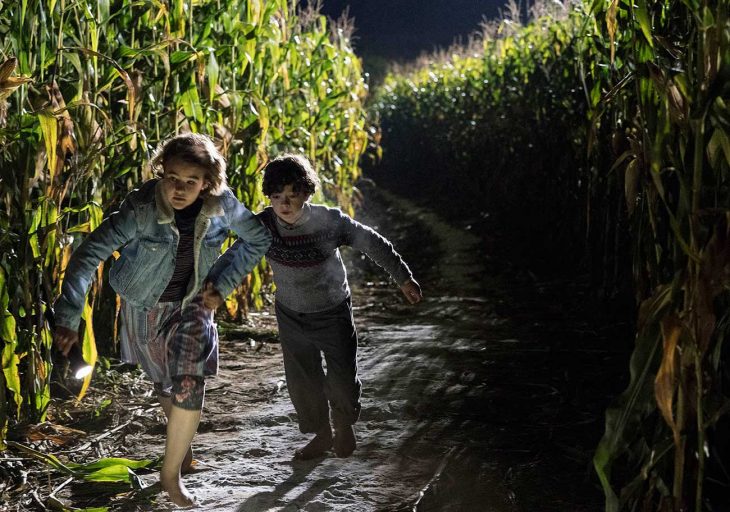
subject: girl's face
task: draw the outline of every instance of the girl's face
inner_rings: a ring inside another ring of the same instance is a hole
[[[272,193],[269,197],[270,202],[274,211],[279,218],[290,224],[296,222],[302,214],[302,210],[304,205],[310,196],[302,192],[294,192],[292,184],[284,185],[283,191]]]
[[[164,190],[166,197],[174,209],[180,210],[194,203],[199,197],[201,192],[207,189],[210,185],[209,181],[206,179],[207,173],[206,169],[197,165],[177,158],[173,158],[164,166],[163,179]]]

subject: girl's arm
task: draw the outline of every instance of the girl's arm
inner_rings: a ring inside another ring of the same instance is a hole
[[[232,209],[231,228],[239,237],[229,249],[218,259],[209,272],[207,280],[225,299],[240,284],[245,276],[253,270],[268,249],[271,243],[271,235],[258,218],[230,194],[229,205]],[[206,284],[206,289],[210,288]]]
[[[77,331],[87,291],[91,283],[93,275],[99,264],[107,259],[117,249],[126,243],[136,235],[137,225],[134,208],[128,196],[122,203],[119,210],[113,213],[100,224],[83,242],[73,253],[64,274],[61,293],[54,305],[56,326],[72,331]]]

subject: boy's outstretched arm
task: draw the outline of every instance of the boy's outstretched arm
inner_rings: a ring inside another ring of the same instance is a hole
[[[406,298],[410,304],[416,304],[422,300],[422,294],[420,286],[417,281],[412,278],[400,285],[400,288]]]
[[[386,270],[393,280],[398,283],[402,292],[410,304],[415,304],[421,301],[422,295],[420,285],[413,277],[409,268],[400,255],[394,248],[391,242],[371,228],[356,221],[347,215],[335,210],[339,215],[338,223],[342,238],[341,242],[362,252],[377,264]]]

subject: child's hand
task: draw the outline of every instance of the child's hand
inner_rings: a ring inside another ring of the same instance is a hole
[[[214,311],[223,304],[225,299],[222,296],[215,288],[213,284],[209,282],[206,282],[203,288],[203,303],[205,307]]]
[[[77,331],[57,324],[53,332],[53,340],[57,349],[62,352],[64,356],[68,356],[69,351],[74,344],[78,342],[79,338]]]
[[[421,301],[422,297],[421,289],[418,283],[414,279],[410,279],[410,280],[402,284],[400,287],[401,290],[410,304],[415,304]]]

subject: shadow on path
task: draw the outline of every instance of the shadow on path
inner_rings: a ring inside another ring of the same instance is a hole
[[[302,505],[307,504],[319,495],[338,479],[334,478],[322,478],[312,481],[307,479],[320,460],[315,459],[310,461],[291,461],[292,473],[287,479],[276,484],[272,491],[263,491],[246,498],[237,510],[239,512],[262,512],[273,509],[278,510],[289,510],[289,508],[281,508],[289,505],[294,510],[300,510]]]

